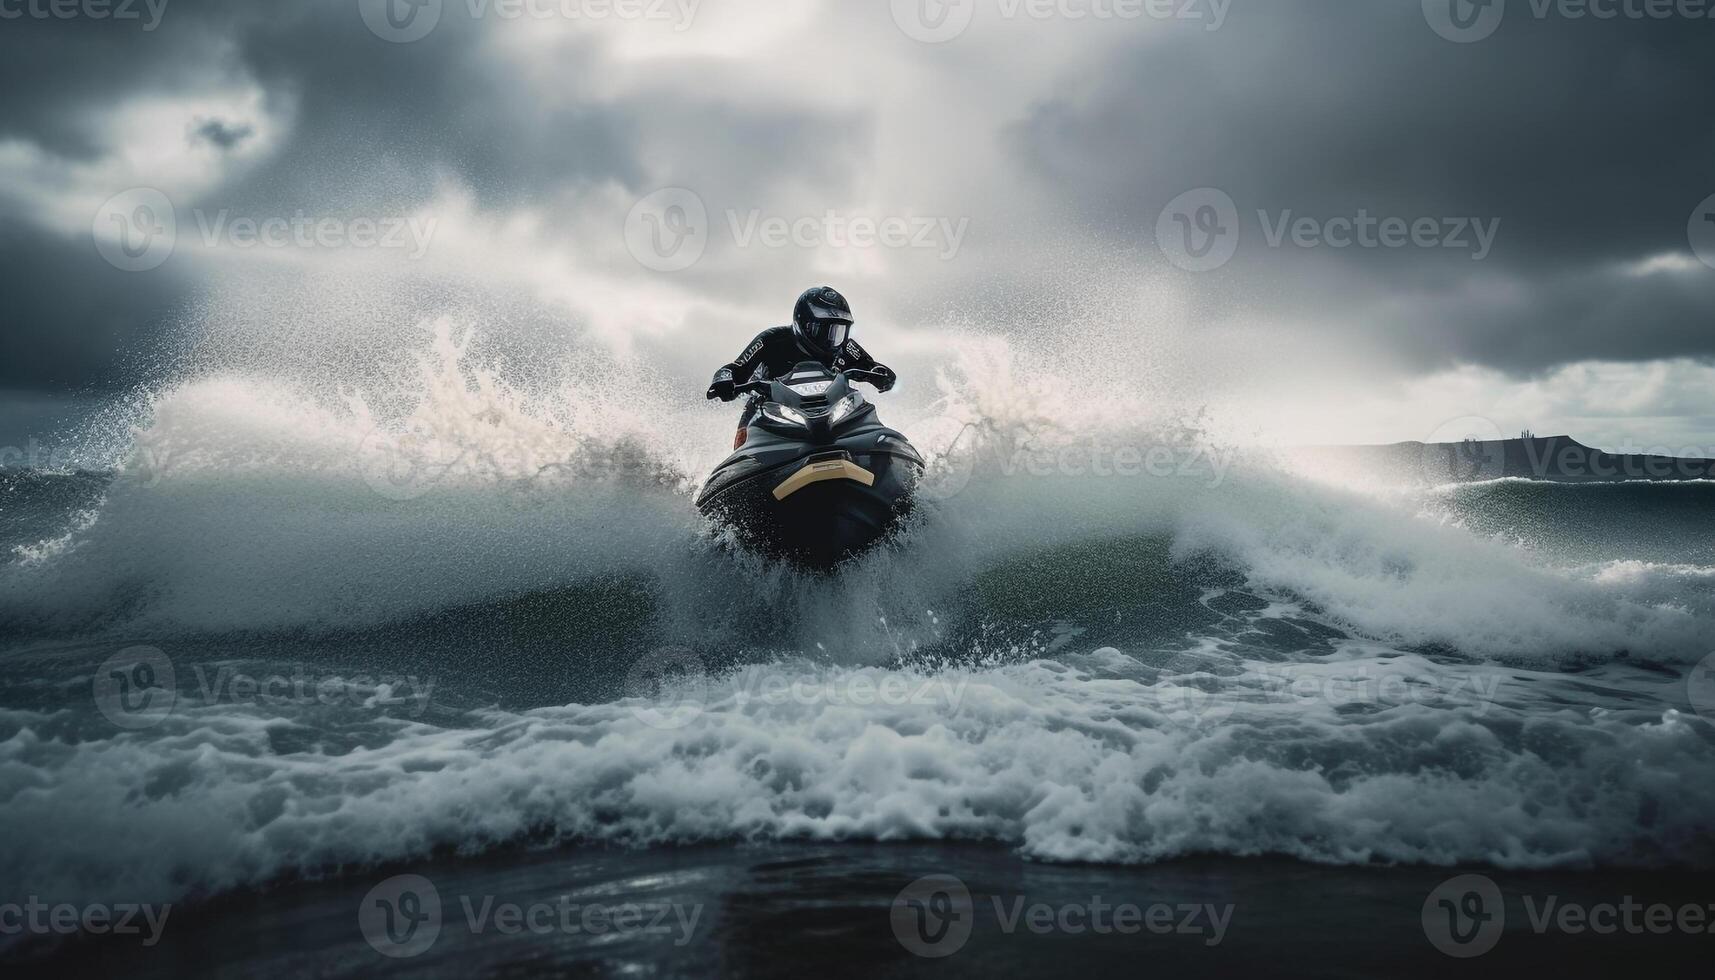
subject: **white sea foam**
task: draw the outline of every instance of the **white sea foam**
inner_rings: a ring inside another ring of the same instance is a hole
[[[274,878],[423,856],[440,847],[472,852],[503,841],[601,841],[638,845],[738,839],[974,839],[1004,842],[1039,860],[1145,862],[1197,853],[1278,854],[1325,862],[1485,863],[1516,868],[1681,864],[1706,867],[1714,859],[1706,816],[1715,804],[1715,757],[1709,753],[1707,724],[1659,704],[1631,715],[1571,710],[1520,673],[1465,687],[1458,668],[1357,656],[1311,669],[1311,674],[1387,676],[1440,688],[1436,696],[1323,697],[1321,682],[1272,689],[1261,671],[1226,679],[1211,699],[1187,695],[1188,676],[1158,672],[1112,649],[1056,662],[883,675],[871,668],[825,668],[790,696],[745,695],[718,679],[684,714],[667,717],[652,700],[475,714],[456,729],[384,717],[297,751],[280,752],[277,741],[298,723],[228,706],[178,712],[155,730],[87,741],[67,737],[67,720],[13,713],[3,720],[16,730],[0,751],[0,880],[48,899],[163,901]],[[914,696],[850,698],[852,689],[878,690],[891,679]]]

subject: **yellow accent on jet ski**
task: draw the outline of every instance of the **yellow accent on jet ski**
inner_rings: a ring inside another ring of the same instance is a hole
[[[829,480],[848,479],[873,487],[876,475],[845,458],[808,464],[797,471],[772,491],[775,500],[783,500],[810,484]]]

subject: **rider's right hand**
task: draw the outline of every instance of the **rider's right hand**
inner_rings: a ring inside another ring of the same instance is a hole
[[[735,386],[731,379],[722,379],[712,383],[707,392],[707,398],[711,400],[718,399],[724,402],[731,402],[736,396]]]

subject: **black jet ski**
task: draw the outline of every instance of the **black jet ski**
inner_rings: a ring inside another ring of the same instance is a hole
[[[814,361],[801,363],[782,379],[744,383],[737,390],[757,396],[762,403],[748,429],[741,431],[735,452],[715,469],[696,498],[696,507],[707,517],[731,529],[744,548],[814,569],[823,569],[863,552],[890,535],[910,510],[913,491],[924,474],[925,462],[903,435],[881,424],[873,406],[852,385],[876,378],[858,369],[837,373]]]

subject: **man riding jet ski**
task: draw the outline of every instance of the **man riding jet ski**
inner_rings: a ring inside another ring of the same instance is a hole
[[[923,472],[923,459],[901,434],[885,427],[852,382],[868,382],[884,393],[897,383],[894,371],[878,363],[849,336],[854,322],[849,303],[831,286],[807,290],[796,303],[792,324],[763,331],[736,360],[716,371],[706,397],[730,401],[743,393],[749,397],[735,440],[735,452],[713,472],[696,500],[699,511],[731,528],[744,546],[812,568],[824,568],[862,552],[891,533],[910,509],[911,493]]]
[[[730,402],[737,396],[737,385],[747,381],[770,380],[786,375],[799,363],[814,360],[838,373],[853,368],[875,374],[874,385],[879,392],[889,392],[898,379],[892,370],[880,364],[850,337],[854,321],[849,303],[835,288],[823,286],[806,290],[796,301],[791,325],[774,327],[760,333],[734,361],[716,370],[706,397]],[[742,430],[751,422],[764,397],[753,393],[738,426]]]

